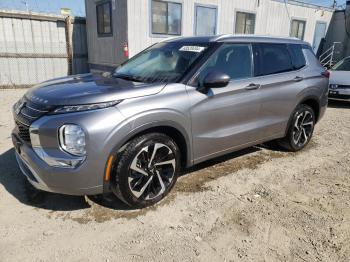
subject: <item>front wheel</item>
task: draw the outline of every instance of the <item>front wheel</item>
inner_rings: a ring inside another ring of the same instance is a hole
[[[120,154],[120,158],[115,169],[114,179],[112,183],[113,192],[123,201],[130,206],[138,208],[142,208],[153,204],[159,201],[167,195],[175,183],[177,179],[180,168],[180,152],[178,147],[172,139],[164,134],[158,133],[150,133],[133,139],[126,147],[124,151]]]
[[[290,151],[296,152],[304,148],[310,141],[313,134],[315,123],[315,114],[312,108],[307,105],[302,104],[297,107],[293,113],[290,125],[288,129],[286,137],[285,137],[278,142],[282,147]]]

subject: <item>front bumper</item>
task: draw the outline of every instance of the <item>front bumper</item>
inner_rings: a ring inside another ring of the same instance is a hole
[[[103,193],[103,183],[98,183],[93,186],[85,187],[88,185],[87,180],[89,180],[89,174],[85,172],[83,167],[73,169],[54,167],[50,167],[38,157],[30,145],[22,141],[13,133],[12,137],[16,152],[15,153],[17,162],[22,172],[30,183],[36,188],[44,191],[72,195],[94,195]],[[103,175],[103,171],[100,175],[97,170],[94,176]]]
[[[109,156],[114,149],[114,146],[118,144],[118,139],[123,138],[124,132],[129,132],[128,128],[121,129],[124,118],[116,107],[99,110],[56,115],[46,115],[31,123],[39,129],[40,144],[47,155],[53,157],[70,157],[70,155],[61,149],[58,140],[58,131],[61,125],[72,123],[80,125],[86,133],[87,154],[84,161],[79,165],[73,168],[53,166],[46,163],[34,150],[30,142],[21,139],[17,128],[13,129],[12,138],[16,153],[16,159],[21,170],[31,184],[38,189],[46,191],[71,195],[94,195],[103,193],[107,191],[104,181],[105,165]]]

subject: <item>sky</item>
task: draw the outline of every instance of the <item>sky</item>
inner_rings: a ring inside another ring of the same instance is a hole
[[[72,15],[77,16],[85,16],[85,0],[0,0],[0,9],[13,9],[27,11],[26,3],[30,11],[60,14],[60,8],[67,8],[71,9]]]
[[[32,11],[39,12],[51,13],[60,14],[60,8],[70,8],[73,16],[85,16],[85,0],[0,0],[0,9],[15,9],[24,11],[28,9]],[[331,6],[334,0],[297,0],[326,6]],[[337,0],[338,5],[344,5],[346,0]],[[26,6],[25,2],[27,4],[27,8]]]
[[[333,4],[333,0],[307,0],[303,2],[308,2],[313,3],[319,5],[327,6],[331,6]],[[346,0],[337,0],[337,4],[340,5],[345,5]]]

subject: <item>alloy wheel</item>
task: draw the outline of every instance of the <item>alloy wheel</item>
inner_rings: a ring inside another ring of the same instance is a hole
[[[298,146],[299,147],[303,147],[309,140],[312,134],[314,125],[313,115],[308,111],[303,111],[299,113],[298,114],[294,123],[292,137],[294,144]]]
[[[144,147],[137,153],[132,162],[129,169],[128,180],[129,187],[132,193],[137,199],[148,200],[154,199],[164,193],[171,183],[174,177],[176,164],[175,154],[169,147],[161,143],[154,143]]]

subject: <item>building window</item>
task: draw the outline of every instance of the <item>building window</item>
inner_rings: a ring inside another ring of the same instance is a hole
[[[112,35],[112,28],[111,9],[111,3],[112,2],[108,1],[96,5],[97,23],[97,31],[99,36],[108,36]]]
[[[217,8],[215,7],[203,6],[197,5],[195,11],[195,35],[215,35],[216,33]]]
[[[304,38],[306,23],[306,21],[298,20],[292,20],[291,24],[291,28],[290,35],[291,37],[295,37],[300,39],[303,40]]]
[[[236,12],[236,16],[235,33],[238,34],[254,34],[255,32],[255,25],[256,15],[252,13],[240,12]]]
[[[152,34],[178,35],[181,35],[181,31],[182,9],[182,4],[180,3],[169,2],[152,0],[152,12],[151,16],[152,22],[151,20],[152,26]]]

